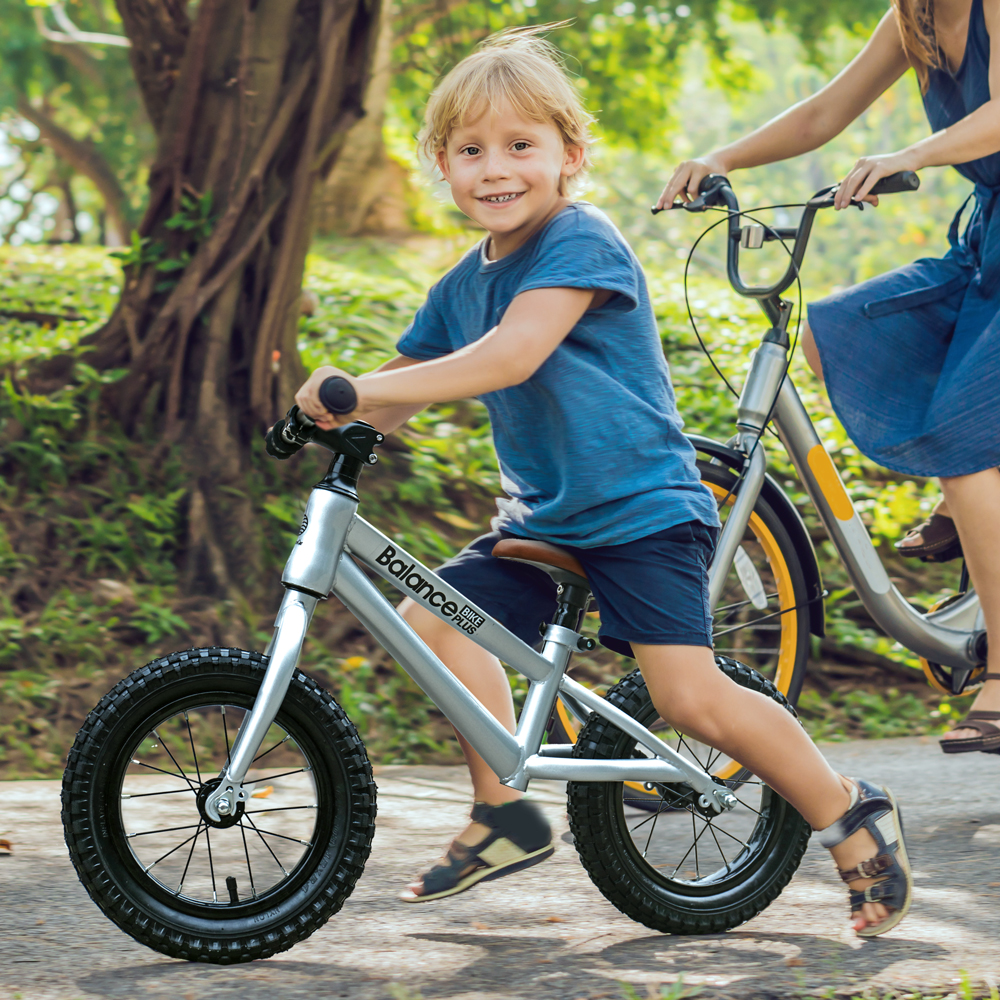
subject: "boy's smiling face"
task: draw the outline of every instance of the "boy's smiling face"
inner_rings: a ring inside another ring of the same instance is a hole
[[[438,152],[438,164],[461,211],[484,227],[492,236],[493,256],[502,256],[514,250],[568,201],[559,192],[560,182],[578,171],[584,159],[584,148],[566,144],[557,126],[553,123],[529,121],[507,104],[495,109],[488,108],[476,118],[454,128],[445,148]]]

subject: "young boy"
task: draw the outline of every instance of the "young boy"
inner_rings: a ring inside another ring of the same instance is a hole
[[[438,572],[530,645],[538,641],[537,626],[554,611],[554,585],[543,571],[490,555],[500,537],[534,538],[566,548],[584,567],[601,610],[601,642],[636,658],[657,710],[673,727],[737,759],[793,804],[821,836],[850,887],[854,928],[865,937],[884,932],[903,918],[910,900],[910,875],[896,805],[885,790],[835,774],[795,720],[775,703],[730,681],[714,664],[706,576],[719,523],[713,497],[699,482],[692,446],[684,438],[641,267],[615,226],[592,205],[568,199],[569,184],[587,167],[591,119],[550,45],[531,30],[501,32],[447,74],[430,99],[421,143],[449,184],[457,206],[488,233],[433,289],[398,344],[399,356],[353,382],[359,399],[355,412],[336,419],[318,401],[318,386],[331,375],[349,376],[329,366],[316,370],[295,397],[300,407],[324,427],[363,418],[388,433],[430,403],[478,396],[489,409],[505,492],[491,528]],[[402,895],[409,902],[437,899],[543,860],[552,853],[550,829],[535,806],[504,785],[459,734],[476,793],[471,822],[441,860]],[[509,684],[497,659],[422,608],[406,600],[400,610],[432,650],[512,732],[515,722]]]

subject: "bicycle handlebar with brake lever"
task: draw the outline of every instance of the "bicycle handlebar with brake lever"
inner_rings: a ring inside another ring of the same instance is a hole
[[[758,299],[773,323],[781,313],[777,306],[778,297],[798,278],[800,267],[808,242],[815,214],[819,209],[832,207],[839,183],[820,190],[806,203],[798,226],[794,229],[765,227],[764,240],[795,238],[788,266],[780,279],[770,286],[747,286],[739,275],[739,253],[743,228],[740,223],[743,213],[727,177],[719,174],[710,174],[701,180],[698,197],[689,202],[676,202],[670,209],[680,208],[690,212],[703,212],[712,207],[725,207],[728,211],[727,275],[732,286],[737,293],[745,297]],[[903,171],[880,179],[873,187],[870,193],[876,195],[913,191],[920,187],[919,175],[912,171]],[[652,208],[653,215],[664,209]],[[860,209],[863,203],[853,201]]]

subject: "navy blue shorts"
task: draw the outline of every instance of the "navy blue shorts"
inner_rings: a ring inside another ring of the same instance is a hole
[[[719,531],[693,520],[625,544],[586,548],[559,546],[574,555],[584,567],[601,615],[600,639],[603,645],[626,656],[632,656],[631,642],[654,645],[691,645],[712,647],[712,620],[709,607],[707,570]],[[534,646],[539,642],[539,624],[550,622],[556,610],[556,586],[545,572],[532,566],[491,556],[494,545],[508,533],[492,532],[479,537],[435,572],[529,645]]]

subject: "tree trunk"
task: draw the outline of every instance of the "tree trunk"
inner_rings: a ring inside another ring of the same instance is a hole
[[[258,545],[246,485],[248,447],[289,403],[303,375],[296,344],[299,293],[309,239],[314,184],[328,174],[350,128],[360,117],[376,33],[380,0],[202,0],[189,24],[182,0],[118,0],[137,80],[158,138],[158,153],[150,174],[148,207],[128,256],[123,294],[108,324],[89,339],[88,363],[100,369],[127,366],[128,374],[111,388],[108,402],[127,428],[155,428],[165,446],[178,444],[190,469],[188,574],[191,586],[229,596],[256,582]]]
[[[318,195],[316,222],[317,233],[355,235],[364,232],[384,232],[406,228],[405,171],[387,155],[383,140],[385,108],[392,77],[392,55],[395,4],[389,3],[383,5],[371,78],[365,94],[366,115],[351,128],[342,153]]]

